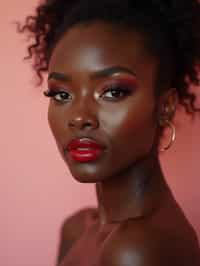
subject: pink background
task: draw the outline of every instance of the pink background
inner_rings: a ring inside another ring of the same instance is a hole
[[[24,36],[18,36],[15,32],[15,28],[11,21],[21,19],[32,10],[36,2],[24,0],[16,1],[6,0],[0,7],[0,29],[1,35],[0,58],[1,81],[0,114],[1,127],[0,134],[0,145],[1,151],[0,162],[0,210],[1,214],[0,221],[0,265],[7,266],[50,266],[55,264],[60,226],[64,218],[75,210],[87,205],[95,205],[96,201],[93,186],[80,184],[74,181],[59,154],[47,123],[47,100],[42,95],[43,88],[34,88],[31,69],[28,63],[23,63],[22,58],[25,52]],[[186,116],[180,116],[176,142],[171,150],[161,156],[161,160],[166,177],[178,201],[190,221],[196,229],[200,239],[200,195],[199,191],[200,179],[199,173],[200,169],[199,161],[200,155],[200,119],[192,125]]]

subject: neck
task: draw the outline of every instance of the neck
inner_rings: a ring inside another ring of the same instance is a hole
[[[133,165],[127,169],[116,176],[112,177],[107,180],[97,183],[96,186],[98,205],[100,216],[100,220],[101,224],[109,223],[118,222],[131,218],[136,218],[141,217],[147,215],[155,209],[159,208],[159,204],[161,204],[161,201],[167,193],[169,189],[166,183],[161,169],[159,160],[157,156],[153,156],[151,155],[137,162]]]

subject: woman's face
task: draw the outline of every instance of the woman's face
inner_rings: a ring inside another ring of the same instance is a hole
[[[157,124],[156,110],[154,94],[157,68],[158,63],[155,57],[151,56],[145,48],[145,42],[141,34],[122,29],[102,22],[97,22],[86,26],[77,25],[70,29],[57,44],[53,51],[49,66],[48,89],[60,92],[50,100],[48,114],[49,124],[56,141],[58,148],[72,175],[80,182],[98,182],[116,176],[128,167],[134,167],[134,163],[146,155],[151,149],[155,139]],[[75,161],[66,149],[67,144],[73,139],[79,137],[89,137],[94,139],[105,146],[102,154],[95,160],[87,162]]]

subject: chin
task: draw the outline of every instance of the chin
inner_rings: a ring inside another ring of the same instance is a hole
[[[96,174],[98,173],[90,173],[86,172],[84,173],[77,173],[77,170],[76,172],[72,171],[69,169],[71,174],[74,179],[80,183],[89,183],[94,184],[99,182],[102,181],[103,178],[98,175]]]
[[[78,176],[73,176],[74,179],[80,183],[94,184],[98,182],[100,181],[98,180],[90,177],[86,177],[80,176],[82,177]]]
[[[63,156],[63,158],[73,178],[77,181],[81,183],[95,183],[100,182],[108,178],[107,167],[103,162],[99,160],[95,162],[91,163],[84,163],[76,162],[70,159]]]
[[[81,183],[94,183],[98,182],[99,176],[100,176],[96,167],[91,165],[81,164],[76,164],[68,162],[65,161],[68,168],[73,178],[77,181]]]

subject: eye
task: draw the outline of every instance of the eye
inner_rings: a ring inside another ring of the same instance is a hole
[[[66,102],[67,102],[71,99],[73,98],[65,91],[60,91],[56,89],[49,89],[45,91],[44,92],[44,96],[52,98],[56,101],[61,103]]]
[[[117,84],[119,85],[111,85],[104,91],[103,96],[101,96],[102,98],[110,100],[115,100],[113,101],[117,100],[122,99],[131,94],[132,93],[132,89],[125,85]]]

